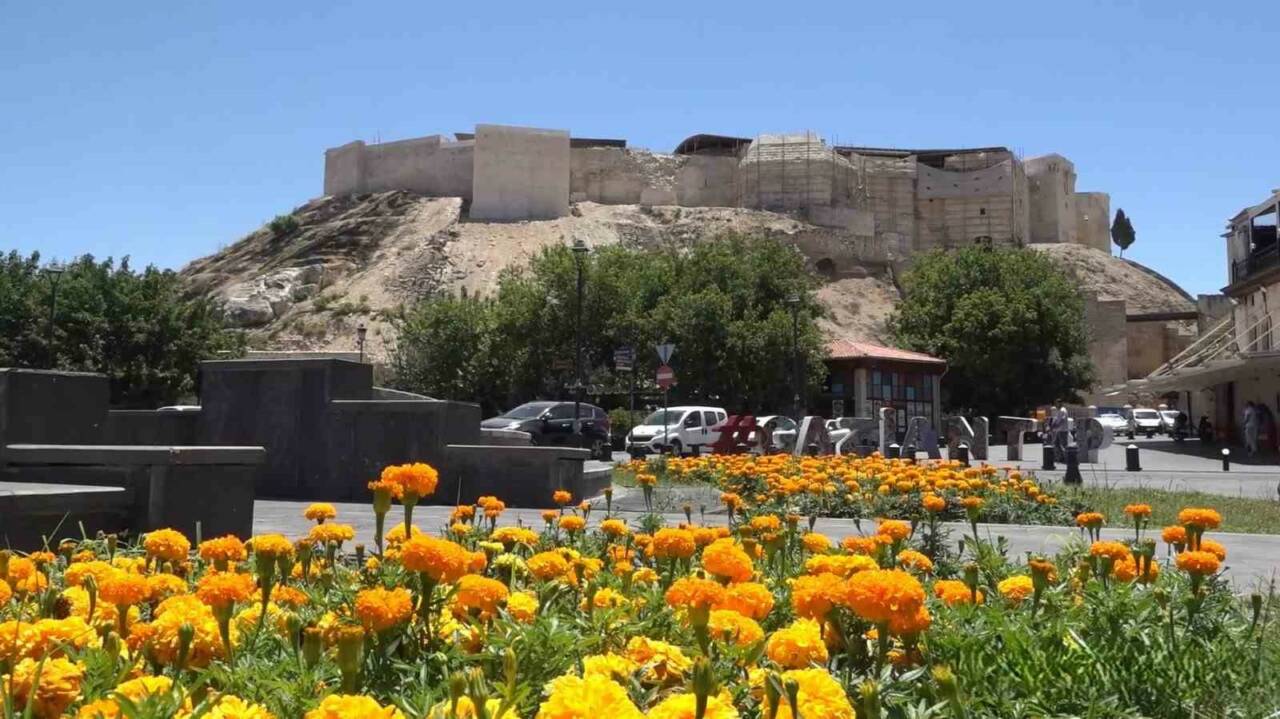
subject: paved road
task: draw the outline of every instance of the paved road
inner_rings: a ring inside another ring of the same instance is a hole
[[[1219,534],[1215,536],[1228,548],[1227,575],[1239,592],[1245,592],[1273,579],[1280,569],[1280,535]],[[1081,534],[1075,528],[1011,525],[980,525],[979,531],[986,538],[1006,537],[1012,557],[1019,557],[1028,552],[1051,554],[1072,541],[1080,541]],[[290,536],[302,536],[311,525],[301,514],[308,503],[259,500],[255,505],[255,533],[280,532]],[[356,530],[356,541],[371,547],[374,522],[371,506],[365,504],[336,504],[339,521],[353,525]],[[442,527],[447,523],[450,507],[419,506],[414,513],[414,525],[429,531]],[[862,534],[853,519],[822,518],[817,521],[816,529],[837,541],[845,536]],[[509,509],[501,518],[502,525],[521,523],[536,528],[542,527],[539,509]],[[967,525],[949,522],[948,527],[956,539],[970,531]],[[1132,535],[1120,529],[1102,531],[1105,538],[1125,539]],[[625,510],[618,514],[635,525],[641,515],[639,511]],[[684,521],[683,513],[664,513],[668,525]],[[722,512],[707,515],[708,524],[722,524],[726,521]],[[388,528],[404,517],[398,506],[388,518]],[[873,530],[871,523],[863,522],[864,530]],[[621,505],[632,506],[627,499]],[[592,518],[603,516],[603,510]]]

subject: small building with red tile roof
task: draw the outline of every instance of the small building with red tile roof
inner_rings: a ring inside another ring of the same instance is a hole
[[[941,418],[940,397],[940,379],[947,369],[945,360],[922,353],[843,338],[828,340],[826,361],[828,375],[823,387],[823,400],[827,403],[826,412],[830,417],[846,416],[875,417],[883,406],[895,409],[897,427],[905,430],[911,417],[925,416],[934,427],[938,427]]]

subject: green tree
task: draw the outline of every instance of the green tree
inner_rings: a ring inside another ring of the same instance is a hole
[[[584,377],[588,383],[625,388],[633,378],[612,368],[613,352],[626,345],[636,349],[635,381],[640,389],[651,391],[658,362],[652,347],[665,339],[678,347],[671,363],[679,379],[670,401],[706,401],[736,409],[789,411],[792,323],[788,296],[797,295],[797,337],[806,395],[816,390],[824,374],[822,338],[815,321],[822,309],[808,292],[815,286],[799,253],[793,248],[769,239],[730,235],[716,239],[646,248],[604,246],[579,259],[564,246],[549,247],[524,266],[503,272],[492,300],[430,298],[406,311],[406,318],[448,315],[454,324],[464,321],[444,309],[449,305],[485,306],[483,330],[466,342],[452,342],[457,351],[424,347],[428,342],[445,343],[404,323],[397,343],[395,384],[406,389],[504,407],[535,398],[568,398],[574,373],[566,367],[574,360],[577,261],[581,261],[585,279],[582,319]],[[500,359],[494,365],[467,369],[462,355],[484,351]],[[438,373],[407,370],[428,360],[448,367]],[[440,375],[457,376],[459,370],[471,379],[450,385]]]
[[[126,257],[118,265],[111,259],[99,262],[87,254],[65,265],[57,281],[57,297],[51,346],[48,326],[54,282],[36,253],[26,257],[13,252],[0,259],[0,365],[98,372],[109,376],[111,402],[118,407],[154,407],[194,396],[199,361],[215,356],[233,356],[243,352],[243,336],[225,328],[221,306],[209,298],[185,296],[180,279],[175,272],[148,267],[140,272],[132,270]]]
[[[394,372],[399,384],[420,389],[439,399],[483,400],[486,412],[494,409],[495,384],[501,375],[497,342],[495,303],[472,298],[439,297],[416,305],[394,321],[398,331],[398,347],[392,358]]]
[[[934,252],[918,258],[903,280],[904,298],[889,323],[893,336],[903,347],[939,356],[949,361],[942,387],[949,406],[991,417],[1009,413],[1024,415],[1032,408],[1058,400],[1072,399],[1092,382],[1092,368],[1088,353],[1083,301],[1071,279],[1059,270],[1047,256],[1030,249],[973,247],[951,252]]]
[[[1117,210],[1110,232],[1113,241],[1120,249],[1120,256],[1123,257],[1123,252],[1131,246],[1136,239],[1136,234],[1132,224],[1122,208]]]

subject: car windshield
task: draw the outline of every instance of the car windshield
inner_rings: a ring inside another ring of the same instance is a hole
[[[684,414],[684,411],[666,410],[659,410],[652,413],[641,422],[642,425],[670,425],[679,423]]]
[[[1176,419],[1178,412],[1173,410],[1167,410],[1162,412],[1161,411],[1161,415],[1167,419]]]
[[[1138,419],[1158,419],[1158,413],[1154,410],[1134,410],[1133,416]]]
[[[501,415],[503,418],[516,419],[532,419],[538,417],[555,404],[554,402],[531,402],[516,407]]]

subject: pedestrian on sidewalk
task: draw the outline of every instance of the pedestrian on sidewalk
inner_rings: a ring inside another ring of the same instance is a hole
[[[1247,454],[1251,457],[1255,455],[1258,451],[1258,443],[1261,418],[1257,408],[1252,401],[1248,401],[1245,406],[1243,422],[1246,448]]]
[[[1065,405],[1056,409],[1051,426],[1055,460],[1059,462],[1065,462],[1070,436],[1070,421],[1067,409]]]

